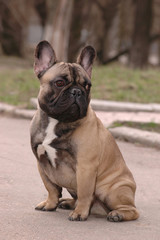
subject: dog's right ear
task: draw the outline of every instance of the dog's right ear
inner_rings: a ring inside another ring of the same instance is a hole
[[[56,63],[56,56],[54,51],[52,47],[49,43],[50,42],[45,41],[41,41],[37,46],[35,52],[34,69],[34,71],[38,78],[40,78],[46,71],[48,69]]]

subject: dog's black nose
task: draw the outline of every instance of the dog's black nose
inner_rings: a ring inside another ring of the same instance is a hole
[[[80,97],[82,93],[80,89],[76,88],[72,88],[70,91],[71,94],[76,97]]]

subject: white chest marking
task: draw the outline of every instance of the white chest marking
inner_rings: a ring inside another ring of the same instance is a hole
[[[54,132],[55,125],[59,122],[55,119],[49,118],[49,123],[47,128],[46,129],[46,136],[44,140],[43,141],[42,145],[44,146],[45,150],[46,151],[49,158],[51,162],[53,167],[56,167],[55,160],[56,155],[56,151],[52,146],[51,148],[50,144],[56,137],[55,133]]]

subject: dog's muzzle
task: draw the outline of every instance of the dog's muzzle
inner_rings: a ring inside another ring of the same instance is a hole
[[[75,98],[80,98],[82,94],[82,91],[80,89],[76,88],[72,88],[70,91],[71,96]]]

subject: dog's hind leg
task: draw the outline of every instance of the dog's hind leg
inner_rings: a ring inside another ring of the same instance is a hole
[[[109,207],[111,211],[108,213],[107,218],[110,221],[114,222],[125,221],[134,220],[138,218],[139,216],[139,214],[134,204],[134,193],[132,189],[128,186],[122,186],[116,189],[115,189],[108,194],[106,199],[106,203]]]
[[[67,190],[70,194],[72,197],[73,198],[64,198],[60,199],[58,207],[64,209],[69,209],[74,210],[76,206],[77,197],[76,195],[72,190],[68,189]]]
[[[76,200],[75,199],[71,199],[67,198],[65,199],[61,199],[59,202],[59,203],[58,207],[63,209],[67,209],[70,210],[68,209],[74,210],[76,205]]]

